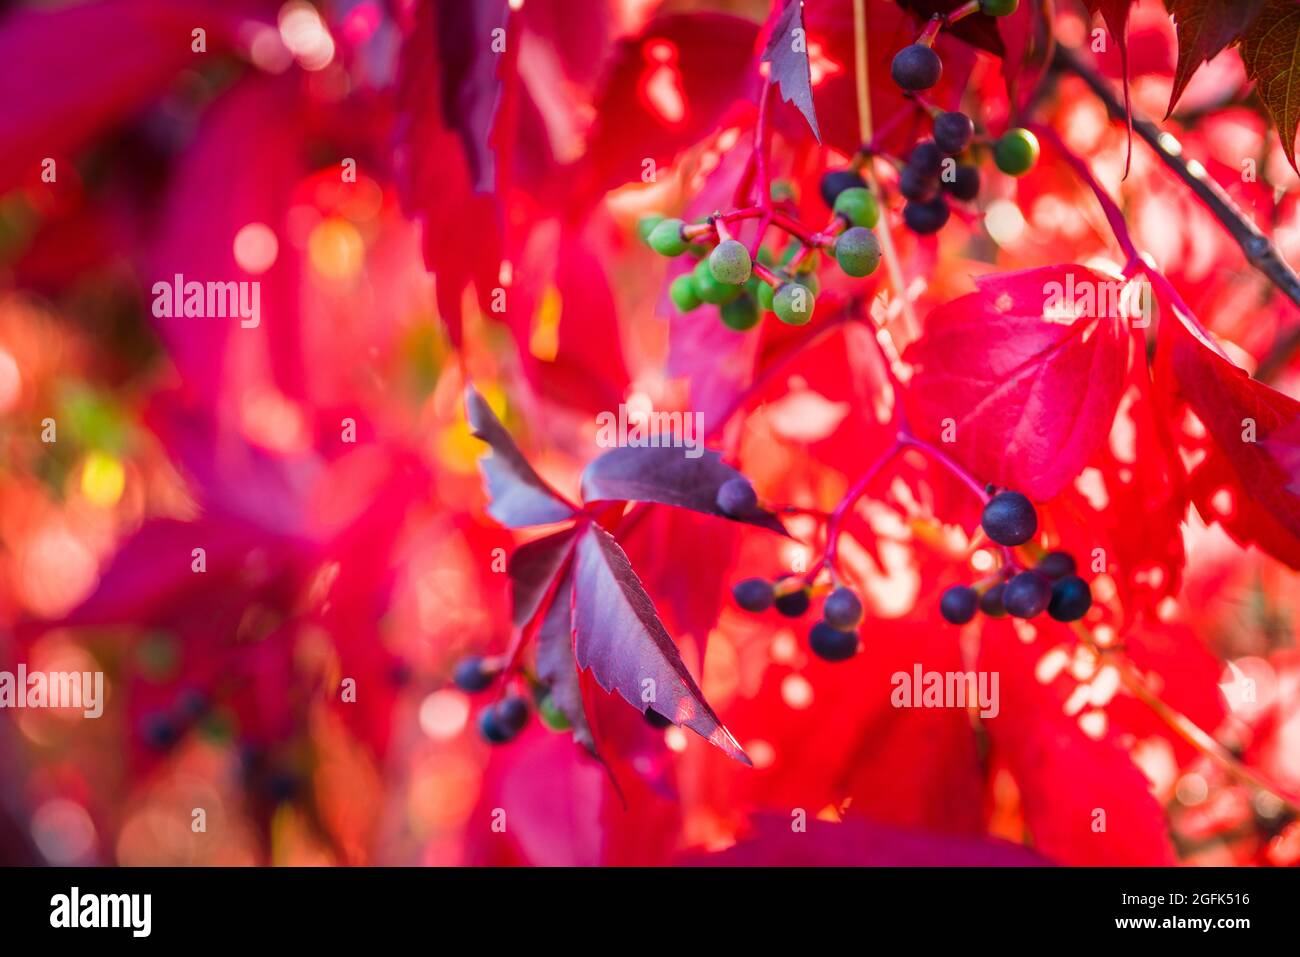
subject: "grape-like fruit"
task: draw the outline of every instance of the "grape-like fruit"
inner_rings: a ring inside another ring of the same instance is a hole
[[[649,234],[648,240],[649,244],[654,250],[662,255],[672,257],[684,253],[690,244],[682,235],[684,224],[682,220],[677,218],[661,220]]]
[[[512,737],[520,731],[526,724],[530,713],[527,701],[519,695],[509,695],[501,700],[495,707],[495,715],[498,725],[506,730]]]
[[[516,735],[506,730],[499,721],[494,707],[486,707],[480,714],[478,720],[478,726],[481,736],[488,742],[495,745],[508,743]]]
[[[811,601],[809,588],[804,583],[800,583],[792,590],[780,589],[784,592],[776,598],[774,604],[777,611],[784,616],[794,618],[799,617],[806,613],[810,606]]]
[[[539,718],[544,726],[550,730],[560,732],[570,730],[572,726],[570,719],[556,703],[551,695],[547,694],[538,701],[537,708]]]
[[[867,188],[856,187],[842,191],[835,201],[834,212],[845,219],[852,226],[858,226],[870,229],[875,226],[879,218],[879,210],[875,199]]]
[[[1003,594],[1003,603],[1007,612],[1013,616],[1024,619],[1033,618],[1047,608],[1052,594],[1052,586],[1043,576],[1034,571],[1024,571],[1016,575],[1006,584]]]
[[[832,627],[845,631],[855,629],[862,619],[863,609],[858,595],[850,588],[841,586],[833,590],[824,603],[822,612],[824,621]]]
[[[758,500],[755,490],[748,480],[742,477],[736,477],[728,480],[721,485],[716,494],[716,504],[720,511],[733,518],[743,518],[754,514],[758,509]]]
[[[682,312],[689,312],[700,306],[701,300],[696,290],[692,275],[688,272],[675,278],[669,286],[669,296],[678,310]]]
[[[753,298],[746,294],[729,303],[722,305],[719,311],[720,317],[724,325],[732,330],[741,332],[749,330],[758,324],[761,317]]]
[[[974,137],[974,126],[970,117],[958,111],[940,113],[933,121],[933,134],[936,145],[944,152],[950,155],[956,155],[966,150]]]
[[[992,497],[983,510],[981,521],[983,529],[992,541],[1005,546],[1018,546],[1030,540],[1037,530],[1037,516],[1033,505],[1027,497],[1017,491],[1002,491]]]
[[[1040,149],[1038,141],[1032,132],[1019,128],[1008,131],[994,143],[994,157],[996,166],[1005,174],[1016,177],[1023,176],[1033,168],[1039,156]]]
[[[950,195],[959,200],[968,201],[975,199],[978,195],[980,188],[980,175],[978,169],[972,165],[957,165],[952,173],[951,178],[941,176],[941,186]]]
[[[708,263],[713,276],[721,283],[732,285],[741,285],[749,278],[752,268],[752,262],[745,246],[735,239],[727,239],[718,244],[709,255]]]
[[[663,215],[654,214],[650,214],[640,218],[637,223],[637,232],[640,239],[648,244],[650,234],[664,219]]]
[[[811,320],[815,305],[815,298],[811,289],[799,283],[786,282],[773,295],[773,310],[781,321],[791,325],[805,325]]]
[[[979,605],[980,610],[987,616],[995,618],[1005,617],[1006,613],[1004,602],[1005,583],[997,583],[991,587],[980,596]]]
[[[1048,613],[1053,619],[1063,622],[1072,622],[1081,619],[1091,606],[1092,597],[1089,585],[1081,578],[1076,575],[1068,575],[1052,584]]]
[[[820,179],[820,194],[828,208],[833,208],[837,198],[844,190],[852,188],[865,188],[865,181],[859,173],[852,169],[826,171]]]
[[[835,246],[836,259],[842,270],[851,277],[865,277],[875,271],[881,259],[881,247],[875,235],[868,229],[861,227],[853,227],[838,237]]]
[[[941,196],[925,202],[910,201],[904,206],[903,217],[904,221],[911,230],[919,235],[929,235],[937,232],[947,223],[950,213],[948,206]]]
[[[937,84],[942,74],[942,63],[938,55],[930,47],[920,44],[912,44],[905,47],[896,54],[891,65],[891,74],[895,82],[905,90],[920,91],[929,89]]]
[[[461,690],[471,693],[481,692],[489,687],[495,679],[497,673],[488,667],[482,657],[474,656],[462,660],[457,666],[453,675],[454,682]]]
[[[1075,574],[1077,567],[1073,556],[1066,552],[1060,551],[1054,551],[1044,556],[1037,565],[1038,572],[1053,581]]]
[[[941,175],[943,168],[944,155],[935,142],[927,139],[917,143],[908,158],[908,165],[916,168],[921,175],[937,178]]]
[[[695,267],[691,274],[693,288],[698,298],[703,302],[713,305],[722,305],[732,301],[740,296],[743,291],[742,287],[721,283],[713,275],[708,260],[701,260]]]
[[[775,598],[774,589],[772,583],[760,578],[751,578],[742,581],[733,586],[732,593],[737,605],[744,610],[754,613],[760,613],[765,611],[773,605]]]
[[[763,311],[772,311],[773,307],[773,301],[775,290],[773,286],[766,282],[761,282],[758,286],[756,297],[759,309]]]
[[[939,189],[939,180],[935,177],[926,174],[915,166],[909,164],[902,169],[899,179],[899,191],[906,199],[921,202],[927,201],[935,197]]]
[[[977,608],[978,596],[974,589],[967,586],[956,585],[950,587],[943,593],[940,603],[940,611],[943,618],[953,624],[964,624],[970,621],[974,616]]]
[[[836,629],[823,620],[814,625],[810,633],[810,648],[817,656],[828,661],[837,662],[849,659],[857,652],[859,640],[856,632]]]

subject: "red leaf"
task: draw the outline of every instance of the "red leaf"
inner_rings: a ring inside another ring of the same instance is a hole
[[[691,728],[737,760],[750,763],[737,741],[720,722],[689,673],[622,549],[607,531],[593,523],[578,541],[574,609],[577,663],[581,669],[590,668],[599,685],[607,691],[617,691],[625,700],[642,711],[649,707],[678,724]]]
[[[1127,176],[1131,159],[1132,137],[1132,122],[1131,99],[1128,74],[1127,26],[1131,7],[1135,0],[1084,0],[1092,14],[1100,12],[1112,37],[1118,45],[1122,64],[1125,113],[1128,130],[1128,153],[1126,159],[1125,175]]]
[[[761,61],[771,63],[769,82],[777,84],[784,101],[795,105],[804,116],[817,140],[821,140],[812,94],[811,77],[807,48],[807,39],[802,16],[802,0],[786,0],[786,4],[775,23]]]
[[[1260,11],[1264,0],[1164,0],[1176,25],[1178,44],[1178,63],[1166,118],[1171,114],[1192,76],[1202,64],[1212,59],[1228,46],[1242,38]]]
[[[511,583],[512,620],[515,628],[521,628],[531,621],[544,602],[556,578],[570,554],[576,528],[570,527],[560,532],[525,543],[516,549],[509,559],[508,572]]]
[[[1006,18],[997,18],[981,13],[976,13],[965,17],[944,31],[996,56],[1003,57],[1005,53],[1003,42],[998,30],[999,22]],[[912,11],[921,19],[927,21],[936,14],[947,14],[964,4],[966,0],[899,0],[899,6]],[[1030,2],[1024,5],[1032,8],[1035,4]]]
[[[490,141],[501,93],[501,51],[494,49],[494,32],[505,29],[510,14],[506,0],[473,0],[455,7],[442,6],[442,15],[436,15],[437,48],[441,73],[440,88],[444,121],[458,132],[463,142],[476,192],[491,192],[495,185],[495,159]]]
[[[927,318],[924,335],[905,352],[915,371],[904,397],[910,419],[919,432],[942,442],[945,419],[955,423],[953,454],[980,479],[1018,489],[1041,501],[1052,497],[1074,478],[1109,432],[1128,367],[1130,340],[1123,317],[1108,299],[1121,282],[1079,265],[1062,265],[978,278],[978,291],[936,308]]]
[[[466,414],[470,426],[476,436],[489,444],[492,453],[479,461],[491,501],[487,509],[489,515],[508,527],[524,527],[564,521],[573,517],[577,511],[566,502],[538,476],[485,401],[471,386],[466,391]]]
[[[1240,51],[1249,78],[1256,83],[1256,92],[1268,111],[1278,131],[1284,152],[1293,167],[1300,171],[1296,164],[1295,147],[1297,127],[1300,123],[1300,72],[1295,67],[1296,59],[1300,54],[1300,6],[1292,0],[1266,0],[1263,7],[1241,44]]]

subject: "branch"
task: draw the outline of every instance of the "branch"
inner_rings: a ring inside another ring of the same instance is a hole
[[[1211,178],[1200,164],[1188,161],[1178,140],[1149,120],[1134,113],[1132,120],[1133,129],[1171,171],[1180,178],[1214,216],[1240,247],[1247,262],[1263,274],[1296,305],[1300,307],[1300,276],[1284,259],[1275,245],[1240,209],[1222,187]],[[1124,107],[1114,93],[1099,76],[1082,63],[1071,51],[1057,47],[1052,68],[1078,76],[1106,106],[1113,117],[1124,117]],[[1256,370],[1256,377],[1264,381],[1276,374],[1300,345],[1300,327],[1280,337]]]

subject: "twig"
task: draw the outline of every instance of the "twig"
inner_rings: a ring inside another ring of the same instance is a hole
[[[1210,177],[1199,163],[1189,162],[1183,155],[1183,147],[1173,135],[1162,130],[1150,120],[1135,114],[1131,117],[1133,129],[1171,171],[1180,178],[1215,217],[1226,231],[1239,245],[1246,260],[1294,303],[1300,306],[1300,276],[1284,259],[1275,245],[1240,209],[1222,187]],[[1053,68],[1079,77],[1106,106],[1112,116],[1122,117],[1125,109],[1114,93],[1099,76],[1081,62],[1073,52],[1058,46],[1053,59]],[[1272,378],[1300,347],[1300,326],[1282,335],[1256,369],[1256,377],[1262,380]]]

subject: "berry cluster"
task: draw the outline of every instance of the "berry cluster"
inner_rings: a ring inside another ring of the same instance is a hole
[[[478,726],[481,736],[491,744],[503,744],[514,740],[527,724],[530,714],[530,707],[524,696],[511,692],[482,710],[479,715]],[[454,683],[462,690],[469,693],[479,693],[490,689],[502,672],[498,660],[475,656],[462,660],[456,667],[453,677]],[[543,691],[538,701],[539,716],[549,726],[557,711]],[[566,727],[567,722],[562,713],[558,715]]]
[[[945,591],[940,602],[941,615],[951,624],[966,624],[980,611],[990,617],[1011,616],[1024,619],[1033,618],[1045,611],[1055,620],[1065,622],[1079,621],[1092,605],[1092,595],[1088,583],[1078,576],[1074,558],[1065,551],[1053,551],[1043,556],[1032,569],[1021,569],[1011,564],[1005,565],[995,581],[982,587],[955,585]],[[1038,528],[1037,514],[1030,500],[1016,491],[1002,491],[991,497],[984,510],[980,524],[990,540],[1008,549],[1031,542]]]
[[[829,661],[842,661],[852,657],[858,651],[859,637],[857,629],[863,617],[862,602],[851,588],[840,586],[832,590],[823,604],[822,619],[812,627],[809,638],[810,647],[817,656]],[[784,616],[792,618],[802,617],[811,608],[812,588],[804,579],[792,576],[772,582],[760,577],[742,580],[733,587],[733,597],[740,608],[753,613],[761,613],[773,608]]]
[[[824,230],[810,234],[782,212],[770,214],[770,222],[794,236],[777,260],[768,248],[758,245],[756,256],[731,234],[731,226],[745,219],[763,216],[761,209],[741,210],[728,214],[717,213],[691,225],[676,218],[645,216],[638,225],[638,232],[650,247],[664,256],[692,255],[700,260],[691,271],[675,278],[668,291],[676,308],[687,313],[704,304],[718,306],[721,321],[732,330],[746,331],[755,327],[766,313],[774,313],[781,322],[799,326],[811,321],[819,286],[815,273],[821,251],[832,255],[845,274],[859,279],[873,273],[881,260],[881,246],[872,230],[880,218],[876,201],[859,176],[856,181],[827,200],[834,214]],[[791,184],[772,183],[771,198],[783,205],[794,195]]]

